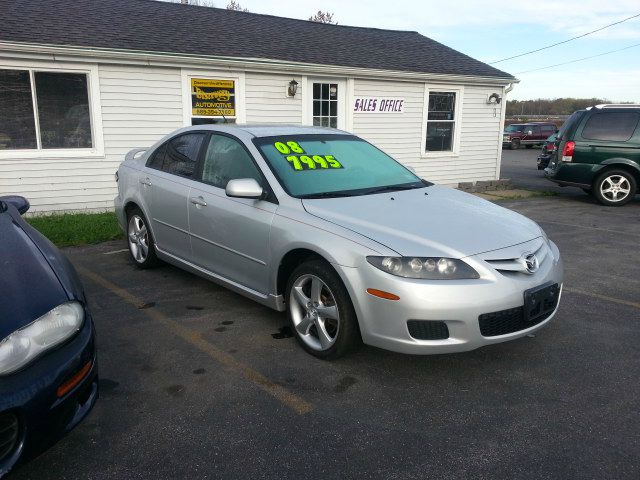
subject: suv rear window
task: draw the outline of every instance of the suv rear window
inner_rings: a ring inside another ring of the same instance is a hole
[[[586,139],[613,141],[626,141],[630,139],[634,132],[640,119],[640,115],[634,112],[603,112],[592,115],[587,121],[582,132],[582,137]]]

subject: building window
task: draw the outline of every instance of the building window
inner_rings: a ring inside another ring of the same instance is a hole
[[[83,73],[31,71],[32,70],[12,70],[0,69],[0,150],[71,149],[89,149],[93,147],[92,129],[89,102],[87,74]]]
[[[426,137],[426,151],[453,152],[456,123],[456,92],[447,92],[433,91],[429,92]]]
[[[338,122],[338,84],[334,83],[313,83],[313,125],[326,127],[337,128]]]

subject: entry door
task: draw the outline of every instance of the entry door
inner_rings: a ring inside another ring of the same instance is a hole
[[[346,103],[345,105],[346,94],[345,90],[346,86],[344,80],[316,79],[310,79],[308,89],[311,94],[309,96],[308,110],[311,115],[308,123],[315,126],[319,126],[342,129],[345,129]]]
[[[268,201],[259,199],[233,198],[226,196],[225,187],[229,180],[243,178],[254,178],[266,188],[265,181],[249,153],[237,139],[226,135],[212,134],[203,160],[202,173],[202,183],[191,189],[189,205],[189,219],[194,263],[229,280],[264,294],[268,292],[269,239],[271,226],[277,205]]]

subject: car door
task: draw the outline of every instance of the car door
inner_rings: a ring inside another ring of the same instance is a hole
[[[234,282],[264,294],[268,292],[269,241],[271,226],[277,206],[276,200],[272,195],[266,199],[229,198],[224,191],[229,180],[243,178],[254,178],[268,191],[268,184],[245,146],[235,137],[216,133],[210,136],[202,161],[201,182],[191,190],[189,205],[190,230],[193,253],[193,260],[197,265]]]
[[[183,259],[190,259],[192,251],[189,234],[188,215],[188,203],[190,190],[194,183],[197,160],[204,143],[205,133],[201,132],[191,132],[174,137],[158,148],[150,158],[140,179],[141,188],[146,206],[148,220],[151,224],[157,248],[161,251]]]

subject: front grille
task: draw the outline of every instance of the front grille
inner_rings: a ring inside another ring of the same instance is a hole
[[[479,315],[479,323],[481,334],[486,337],[489,337],[508,334],[529,328],[540,323],[548,318],[553,312],[553,310],[544,315],[534,318],[529,321],[525,321],[524,307],[518,307],[500,311]]]
[[[449,338],[449,331],[446,323],[442,321],[409,320],[407,323],[408,329],[411,336],[416,339],[423,340],[441,340]]]
[[[0,463],[13,452],[18,440],[19,428],[18,420],[15,414],[11,413],[0,413]]]

